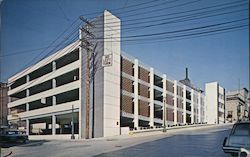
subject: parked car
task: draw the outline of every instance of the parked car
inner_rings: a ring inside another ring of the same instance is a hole
[[[250,156],[250,122],[237,122],[239,123],[235,123],[228,137],[225,138],[223,144],[223,148],[224,152],[232,155],[233,156],[247,157]]]
[[[0,135],[0,142],[8,142],[6,143],[18,142],[27,143],[28,141],[28,137],[24,132],[18,131],[6,131],[5,133],[1,134]]]

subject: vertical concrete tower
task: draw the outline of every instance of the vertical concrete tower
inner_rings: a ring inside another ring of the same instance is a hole
[[[91,21],[90,22],[95,26],[88,30],[95,35],[95,40],[89,39],[94,45],[97,44],[95,52],[96,53],[95,60],[95,79],[94,106],[94,137],[103,137],[118,135],[120,134],[120,70],[121,62],[120,29],[121,27],[120,20],[108,11],[104,11],[103,15],[100,16]],[[81,75],[81,93],[80,91],[81,102],[80,117],[79,121],[80,135],[81,138],[85,138],[86,132],[86,100],[85,96],[86,92],[85,84],[86,78],[86,54],[87,54],[85,49],[81,49]],[[92,95],[93,91],[91,90],[90,95],[91,95],[90,100],[91,100],[90,107],[90,115],[89,136],[92,132],[92,121],[93,123],[92,114],[93,108]],[[103,66],[102,63],[107,55],[111,62],[109,66]],[[79,36],[84,38],[84,32]],[[92,89],[93,81],[91,81],[91,89]]]

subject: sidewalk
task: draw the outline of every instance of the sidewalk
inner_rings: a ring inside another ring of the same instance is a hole
[[[133,137],[142,136],[147,136],[161,134],[168,134],[184,131],[201,129],[205,129],[221,126],[230,126],[234,124],[228,123],[225,124],[204,124],[192,125],[184,126],[168,127],[166,128],[167,132],[165,133],[162,132],[163,128],[153,129],[142,130],[132,131],[130,134],[130,136],[135,136]]]
[[[12,153],[12,151],[8,148],[0,148],[0,157],[10,157]]]

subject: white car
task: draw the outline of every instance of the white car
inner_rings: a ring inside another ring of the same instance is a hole
[[[223,149],[225,153],[230,154],[233,156],[246,157],[250,157],[250,123],[249,121],[247,122],[241,122],[235,123],[228,137],[225,138],[223,144]]]

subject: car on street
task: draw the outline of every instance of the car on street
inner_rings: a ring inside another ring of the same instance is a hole
[[[18,142],[27,143],[29,141],[28,138],[28,134],[27,136],[24,132],[20,131],[7,131],[4,133],[0,134],[0,142],[3,143],[7,143]]]
[[[224,139],[223,146],[223,150],[224,152],[233,156],[247,157],[250,156],[250,123],[249,121],[247,122],[238,122],[234,124],[230,133],[229,136]]]

